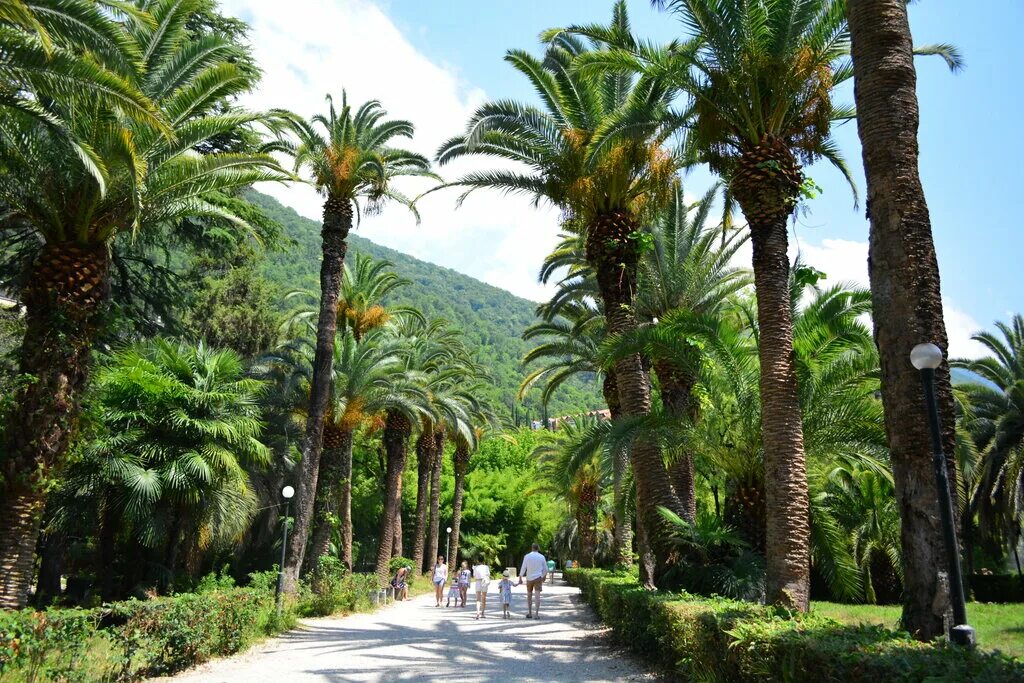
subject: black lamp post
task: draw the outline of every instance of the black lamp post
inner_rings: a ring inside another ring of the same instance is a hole
[[[277,616],[280,617],[282,609],[282,599],[284,579],[284,569],[288,537],[288,521],[290,510],[290,501],[294,494],[294,488],[289,485],[282,488],[281,494],[285,501],[286,507],[283,525],[283,532],[281,556],[275,599],[276,603]]]
[[[942,364],[943,354],[939,347],[928,342],[913,347],[910,356],[911,364],[920,371],[927,405],[933,449],[933,463],[938,491],[939,509],[948,564],[949,588],[953,614],[953,626],[949,640],[955,644],[970,647],[975,644],[975,630],[967,624],[966,603],[962,577],[959,549],[954,527],[954,517],[947,468],[947,461],[942,446],[940,419],[934,387],[934,372]]]

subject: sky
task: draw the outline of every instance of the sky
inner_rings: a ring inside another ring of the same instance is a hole
[[[409,119],[416,125],[416,137],[404,146],[431,156],[443,140],[459,133],[473,110],[486,100],[511,98],[532,103],[536,99],[526,80],[502,60],[507,49],[541,50],[536,36],[546,28],[610,19],[610,0],[220,0],[225,11],[251,23],[250,41],[264,74],[260,87],[243,102],[255,108],[285,107],[306,116],[325,110],[324,95],[345,89],[351,102],[379,99],[392,117]],[[1024,139],[1018,126],[1024,105],[1024,54],[1017,44],[1024,6],[1020,0],[932,0],[911,5],[911,25],[915,43],[950,42],[960,47],[967,69],[953,75],[939,58],[918,58],[918,95],[921,109],[920,164],[939,260],[951,356],[977,356],[983,351],[970,334],[1024,310],[1020,274],[1024,234],[1012,202],[1021,190]],[[449,267],[534,301],[546,299],[551,290],[535,280],[541,261],[558,239],[558,213],[550,207],[536,207],[528,200],[480,190],[456,208],[457,189],[437,192],[421,200],[419,224],[403,207],[393,206],[363,220],[357,231],[364,237],[427,261]],[[805,171],[825,192],[809,203],[790,234],[791,253],[828,274],[828,281],[866,284],[868,223],[842,178],[829,166],[818,163]],[[683,28],[672,15],[651,8],[649,0],[628,0],[634,33],[662,43],[682,35]],[[308,185],[273,186],[259,188],[312,219],[320,219],[322,201]],[[855,173],[861,196],[865,187],[855,123],[838,128],[834,135]],[[688,194],[703,195],[712,178],[697,171],[685,179]],[[488,164],[467,160],[440,169],[446,179]],[[853,101],[849,87],[837,99]],[[424,185],[404,188],[414,193]]]

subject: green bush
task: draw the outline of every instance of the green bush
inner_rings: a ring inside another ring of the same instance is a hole
[[[876,626],[849,626],[818,615],[795,615],[779,609],[730,599],[650,592],[640,587],[634,575],[597,570],[566,570],[566,580],[581,588],[583,595],[624,644],[655,661],[677,678],[722,681],[965,681],[1024,681],[1024,665],[1005,656],[913,641],[908,635]]]
[[[0,673],[5,681],[55,680],[59,681],[132,680],[179,671],[215,657],[238,652],[260,637],[281,631],[294,625],[294,613],[287,612],[279,619],[276,615],[273,587],[276,579],[257,574],[248,588],[234,588],[229,578],[213,576],[203,579],[198,586],[198,592],[144,601],[133,600],[87,610],[64,610],[0,612]]]
[[[410,570],[407,577],[406,582],[411,586],[417,573],[414,569],[414,564],[412,560],[404,557],[393,557],[389,562],[389,572],[392,577],[396,574],[400,568],[405,567]]]
[[[98,615],[95,610],[79,610],[67,609],[38,612],[28,609],[14,612],[0,611],[0,674],[6,676],[15,672],[27,680],[48,680],[81,681],[90,680],[81,664],[89,652],[89,647],[97,632]]]
[[[327,616],[340,612],[350,612],[368,608],[370,604],[370,592],[376,588],[376,575],[350,574],[338,558],[326,555],[321,557],[302,587],[298,610],[304,616]]]

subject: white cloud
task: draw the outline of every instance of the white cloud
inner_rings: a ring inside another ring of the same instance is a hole
[[[254,12],[252,0],[221,0],[225,11],[239,16],[252,25],[250,40],[264,75],[258,91],[244,101],[253,108],[286,107],[306,117],[324,110],[324,95],[329,92],[337,98],[344,87],[353,103],[379,98],[391,117],[410,119],[416,125],[416,139],[406,145],[430,157],[445,139],[460,132],[472,111],[487,98],[482,90],[462,81],[454,70],[434,63],[414,48],[378,4],[365,0],[290,0],[286,2],[261,2]],[[448,190],[426,197],[419,206],[423,221],[418,226],[403,207],[391,206],[378,216],[366,217],[358,230],[364,237],[422,259],[444,265],[531,299],[544,299],[548,291],[534,284],[541,261],[557,240],[557,214],[552,210],[534,209],[528,200],[481,191],[456,211],[457,190]],[[305,215],[319,221],[323,201],[310,187],[273,185],[259,188]],[[461,162],[443,170],[449,179],[479,164]],[[401,189],[415,195],[430,185],[412,182]]]

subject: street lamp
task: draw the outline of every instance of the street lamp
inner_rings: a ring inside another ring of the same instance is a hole
[[[968,625],[958,543],[954,528],[954,518],[947,469],[947,462],[942,446],[940,420],[934,386],[934,372],[942,363],[943,355],[939,346],[929,343],[915,345],[910,354],[911,363],[921,374],[928,413],[933,451],[933,463],[938,491],[939,509],[948,564],[950,595],[953,613],[953,626],[949,640],[955,644],[970,647],[975,644],[975,630]]]
[[[449,563],[453,563],[455,559],[452,554],[451,537],[452,527],[448,526],[446,530],[447,534],[447,542],[446,546],[447,550],[447,555],[449,559]]]
[[[282,497],[285,501],[286,507],[284,518],[281,556],[276,593],[275,596],[277,615],[280,619],[282,608],[282,598],[284,579],[284,569],[286,554],[288,535],[288,521],[290,510],[290,500],[294,495],[295,491],[292,486],[288,485],[282,488],[281,493]]]

